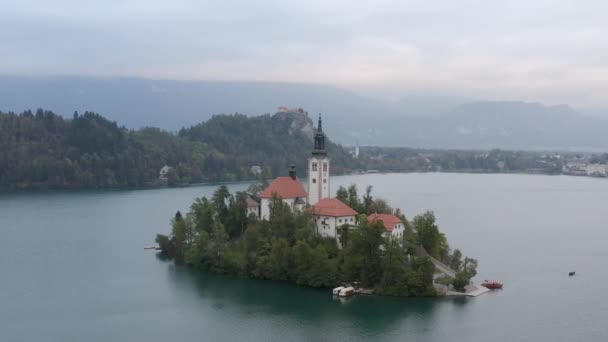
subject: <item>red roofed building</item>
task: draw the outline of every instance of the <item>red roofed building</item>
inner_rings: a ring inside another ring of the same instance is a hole
[[[356,217],[358,213],[347,205],[335,198],[324,198],[314,205],[311,210],[313,214],[318,233],[323,237],[329,237],[339,239],[339,229],[343,224],[354,225],[357,223]]]
[[[298,177],[292,178],[287,176],[285,177],[279,177],[274,180],[265,190],[260,193],[259,198],[271,198],[275,195],[284,199],[293,198],[298,198],[307,197],[307,193]]]
[[[307,203],[307,197],[308,195],[299,179],[296,175],[295,167],[292,165],[289,172],[289,176],[276,178],[265,190],[260,193],[261,203],[260,217],[263,219],[268,219],[270,215],[270,202],[273,197],[276,196],[280,198],[294,210],[303,210]]]
[[[387,232],[384,234],[386,237],[391,236],[399,238],[403,237],[404,228],[404,224],[399,217],[394,215],[374,213],[368,216],[368,221],[370,224],[378,221],[382,222]]]

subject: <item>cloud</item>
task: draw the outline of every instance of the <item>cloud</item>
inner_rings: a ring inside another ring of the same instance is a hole
[[[606,105],[602,92],[607,86],[608,45],[604,43],[608,25],[604,18],[608,5],[605,1],[435,1],[312,1],[302,2],[274,1],[209,1],[111,0],[100,2],[57,0],[53,2],[22,0],[0,3],[0,15],[5,19],[0,33],[1,47],[0,73],[17,74],[123,76],[140,76],[156,78],[257,80],[327,83],[365,91],[370,89],[397,97],[412,91],[561,102]]]

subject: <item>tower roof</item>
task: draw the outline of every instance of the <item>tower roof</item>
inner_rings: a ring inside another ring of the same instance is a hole
[[[327,155],[327,151],[325,149],[325,135],[322,129],[322,120],[320,112],[319,114],[317,130],[314,137],[314,148],[312,152],[313,155],[319,155],[323,156]]]
[[[335,198],[324,198],[317,203],[312,207],[312,211],[314,215],[319,215],[335,217],[352,216],[359,215],[356,211],[345,204],[341,201]]]
[[[304,188],[298,177],[293,178],[289,176],[276,178],[259,196],[261,198],[272,198],[274,194],[279,197],[284,199],[293,198],[302,198],[307,197],[307,193]]]

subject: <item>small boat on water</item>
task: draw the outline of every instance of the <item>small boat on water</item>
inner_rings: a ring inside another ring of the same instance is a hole
[[[569,276],[574,276],[575,275],[575,271],[571,271],[570,273],[569,271]]]
[[[499,281],[495,280],[484,280],[484,281],[481,285],[489,289],[502,289],[503,285],[503,283]]]
[[[355,289],[352,287],[347,287],[340,290],[339,295],[339,297],[349,297],[354,295],[355,293]]]
[[[338,296],[340,293],[342,289],[343,291],[344,287],[342,286],[338,287],[337,287],[332,290],[333,295]]]

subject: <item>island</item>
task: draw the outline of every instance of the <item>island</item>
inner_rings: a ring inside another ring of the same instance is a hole
[[[239,275],[252,278],[291,282],[302,286],[331,288],[341,284],[352,284],[380,295],[397,296],[433,296],[464,290],[476,274],[477,260],[463,256],[459,249],[451,250],[445,235],[439,230],[433,213],[429,211],[408,220],[400,209],[392,207],[385,201],[372,195],[373,186],[368,186],[361,197],[355,184],[347,188],[339,187],[334,198],[330,196],[330,173],[331,161],[325,145],[325,135],[322,129],[322,120],[319,116],[312,152],[307,161],[307,190],[302,183],[293,164],[289,169],[288,175],[276,178],[271,184],[263,178],[245,191],[232,194],[226,185],[219,186],[211,198],[202,197],[195,200],[185,215],[178,211],[172,219],[170,235],[157,234],[156,240],[162,256],[193,268],[215,273]]]

